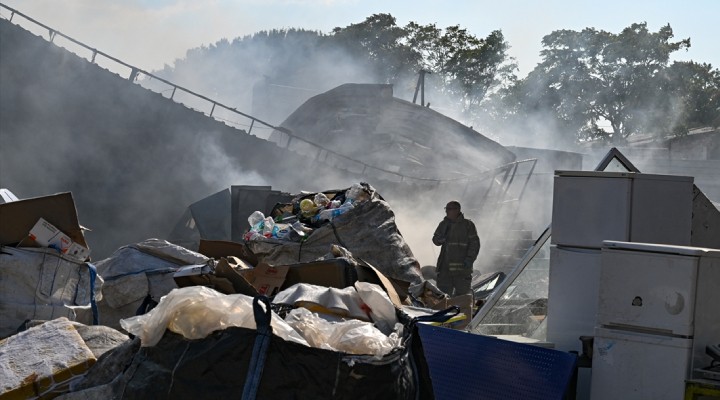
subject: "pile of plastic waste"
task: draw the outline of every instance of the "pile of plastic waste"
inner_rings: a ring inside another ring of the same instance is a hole
[[[356,182],[348,190],[335,193],[328,194],[321,192],[315,194],[311,197],[296,198],[291,204],[281,204],[277,205],[270,216],[266,216],[260,211],[253,212],[247,219],[251,229],[244,235],[243,240],[249,241],[261,238],[270,238],[291,241],[302,241],[316,228],[334,219],[350,210],[357,204],[369,200],[369,187]]]

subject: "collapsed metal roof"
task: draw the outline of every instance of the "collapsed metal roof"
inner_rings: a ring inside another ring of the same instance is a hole
[[[466,126],[429,108],[393,97],[393,86],[385,84],[344,84],[308,100],[287,118],[280,126],[292,135],[342,155],[403,176],[433,179],[447,179],[477,174],[514,161],[516,156],[501,145]],[[292,146],[287,134],[275,129],[270,138],[282,146]],[[307,150],[318,152],[317,148]]]

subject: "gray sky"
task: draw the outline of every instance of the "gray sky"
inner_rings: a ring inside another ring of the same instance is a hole
[[[538,63],[542,37],[557,29],[580,30],[588,26],[616,33],[635,22],[647,22],[650,30],[655,31],[669,22],[677,39],[691,38],[692,46],[689,51],[676,54],[675,59],[712,63],[715,68],[720,67],[720,34],[720,0],[675,1],[625,0],[588,1],[568,0],[523,1],[519,0],[494,1],[366,0],[122,0],[0,0],[4,4],[30,16],[45,24],[100,50],[146,70],[158,69],[183,57],[188,49],[273,28],[301,28],[328,32],[333,28],[360,22],[373,13],[391,13],[400,25],[413,21],[423,24],[435,23],[441,28],[457,24],[479,37],[485,37],[493,30],[501,28],[511,46],[510,55],[516,58],[520,68],[519,75],[524,76]],[[0,8],[1,15],[8,19],[9,11]]]

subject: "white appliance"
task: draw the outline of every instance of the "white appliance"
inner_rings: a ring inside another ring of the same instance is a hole
[[[547,341],[554,343],[556,349],[564,351],[583,351],[579,336],[593,336],[595,327],[601,266],[601,250],[570,247],[550,246],[550,258],[551,262],[549,276],[547,315]]]
[[[720,249],[711,249],[653,244],[605,241],[602,249],[597,321],[593,354],[591,400],[620,399],[678,399],[684,396],[685,380],[691,378],[693,369],[708,366],[711,360],[705,353],[705,345],[720,343]]]
[[[552,233],[551,243],[566,246],[601,248],[603,240],[609,240],[686,245],[691,245],[692,208],[693,204],[693,177],[616,172],[578,171],[556,171],[554,186]]]

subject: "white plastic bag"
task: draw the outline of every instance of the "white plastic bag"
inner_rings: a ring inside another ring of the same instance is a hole
[[[312,347],[355,354],[371,355],[378,360],[402,343],[398,333],[393,332],[388,337],[370,323],[357,320],[350,320],[339,322],[330,322],[304,308],[300,307],[291,311],[286,318],[286,322],[305,338]]]
[[[142,347],[148,347],[156,345],[162,337],[166,329],[182,335],[188,339],[200,339],[206,337],[214,331],[234,326],[252,329],[256,328],[251,297],[240,294],[226,295],[209,288],[200,286],[193,286],[175,289],[162,298],[156,307],[146,314],[120,320],[121,326],[128,332],[140,338]],[[275,335],[285,340],[293,341],[301,344],[308,345],[306,341],[277,314],[272,313],[271,324]]]
[[[370,315],[377,328],[385,334],[390,334],[398,321],[395,308],[387,293],[378,285],[366,282],[359,281],[355,283],[355,287],[361,299],[370,309]]]

